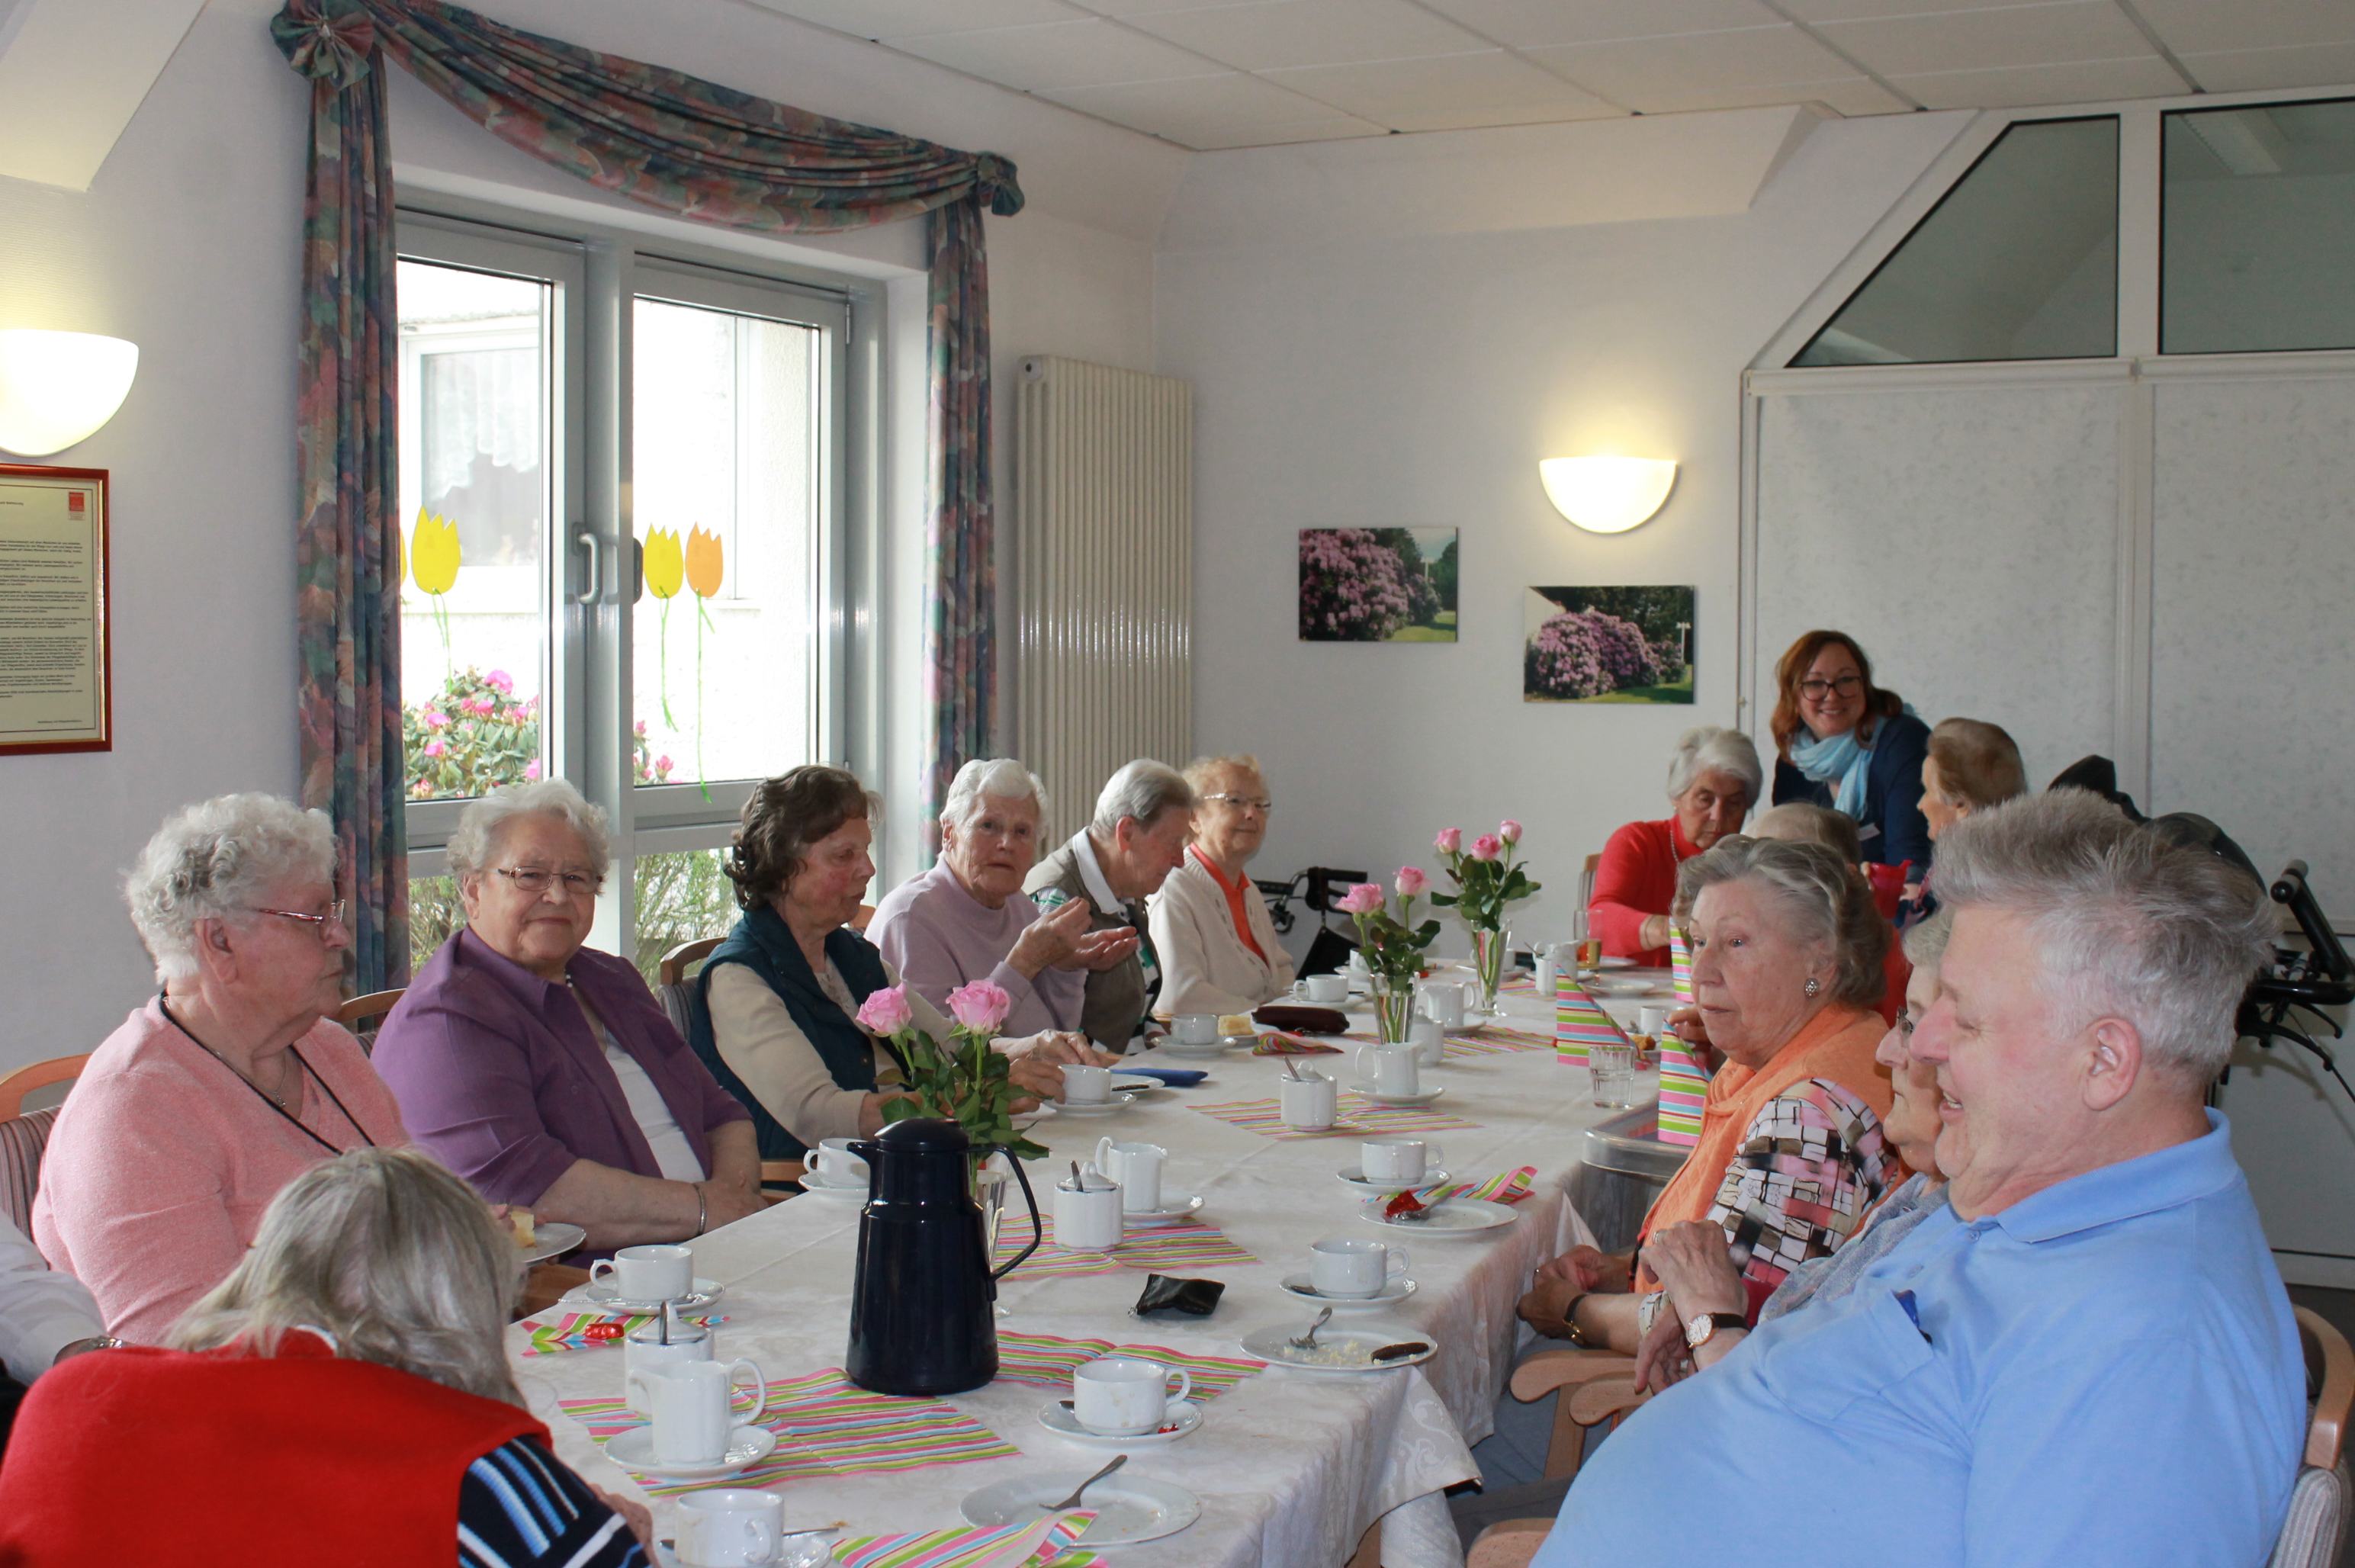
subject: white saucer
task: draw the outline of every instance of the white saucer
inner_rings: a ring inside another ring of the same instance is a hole
[[[1150,1077],[1115,1072],[1109,1082],[1114,1093],[1126,1093],[1139,1097],[1146,1096],[1167,1087],[1161,1080]]]
[[[1599,960],[1599,967],[1605,970],[1623,969],[1636,967],[1636,964],[1634,958],[1622,955],[1605,955]]]
[[[1296,1297],[1340,1311],[1393,1307],[1414,1294],[1419,1287],[1414,1280],[1401,1276],[1387,1279],[1382,1289],[1371,1297],[1336,1296],[1321,1294],[1314,1288],[1311,1275],[1304,1273],[1287,1275],[1282,1283],[1282,1288]]]
[[[1424,1090],[1410,1095],[1391,1095],[1380,1093],[1369,1084],[1360,1082],[1347,1085],[1349,1091],[1377,1104],[1394,1107],[1417,1107],[1428,1105],[1441,1098],[1446,1091],[1444,1086]]]
[[[1637,976],[1597,976],[1587,982],[1585,987],[1590,993],[1609,996],[1637,996],[1672,991],[1672,981],[1653,979]]]
[[[759,1426],[737,1425],[730,1433],[730,1446],[720,1462],[695,1465],[667,1464],[654,1458],[653,1430],[650,1424],[620,1432],[604,1444],[605,1455],[625,1469],[669,1478],[711,1478],[731,1475],[754,1466],[774,1451],[778,1441],[774,1435]]]
[[[1097,1515],[1075,1540],[1081,1547],[1100,1547],[1154,1540],[1180,1531],[1200,1516],[1200,1502],[1192,1493],[1169,1483],[1146,1478],[1123,1470],[1089,1485],[1081,1505]],[[967,1522],[988,1529],[1016,1523],[1033,1524],[1045,1518],[1044,1507],[1070,1496],[1090,1476],[1087,1468],[1039,1473],[994,1484],[966,1496],[959,1505]]]
[[[838,1183],[812,1170],[805,1173],[800,1182],[805,1192],[833,1198],[866,1199],[870,1193],[870,1184],[865,1181]]]
[[[1411,1181],[1398,1179],[1370,1179],[1364,1176],[1360,1167],[1349,1167],[1337,1172],[1337,1177],[1354,1189],[1368,1195],[1387,1196],[1401,1191],[1441,1185],[1447,1181],[1450,1174],[1444,1169],[1427,1170],[1423,1177]]]
[[[1052,1107],[1059,1116],[1100,1116],[1112,1115],[1131,1105],[1139,1097],[1135,1092],[1115,1092],[1103,1102],[1079,1104],[1055,1100],[1043,1103]]]
[[[1158,1209],[1146,1211],[1124,1211],[1124,1225],[1150,1228],[1167,1226],[1182,1221],[1199,1211],[1205,1201],[1200,1195],[1176,1192],[1165,1189],[1162,1194],[1162,1203]]]
[[[1171,1037],[1164,1036],[1156,1048],[1162,1054],[1176,1058],[1189,1060],[1207,1060],[1223,1056],[1229,1048],[1223,1041],[1215,1041],[1206,1044],[1192,1044],[1177,1041]]]
[[[1360,1211],[1361,1219],[1387,1229],[1440,1238],[1467,1235],[1512,1224],[1518,1215],[1511,1206],[1477,1199],[1450,1198],[1423,1211],[1428,1217],[1404,1220],[1387,1218],[1378,1207],[1370,1205]]]
[[[587,1232],[582,1227],[571,1223],[541,1221],[536,1224],[534,1244],[524,1251],[527,1264],[534,1264],[559,1256],[579,1247],[586,1241]]]
[[[658,1313],[665,1303],[659,1300],[634,1300],[620,1297],[610,1285],[602,1280],[576,1287],[564,1297],[561,1304],[590,1307],[608,1311]],[[725,1287],[718,1282],[699,1276],[693,1281],[693,1288],[687,1295],[676,1298],[677,1308],[682,1313],[698,1310],[714,1303],[724,1294]]]
[[[1305,1350],[1290,1343],[1307,1325],[1267,1328],[1242,1338],[1240,1342],[1248,1354],[1287,1367],[1312,1371],[1355,1373],[1382,1371],[1417,1364],[1436,1354],[1436,1347],[1427,1336],[1403,1327],[1392,1326],[1392,1330],[1326,1328],[1319,1331],[1316,1349]],[[1420,1340],[1426,1348],[1419,1352],[1375,1364],[1369,1359],[1371,1351],[1391,1344]]]
[[[1094,1433],[1082,1425],[1065,1401],[1053,1401],[1041,1407],[1037,1417],[1042,1425],[1068,1440],[1094,1446],[1117,1449],[1139,1449],[1162,1446],[1180,1439],[1199,1428],[1203,1418],[1202,1404],[1191,1400],[1178,1402],[1176,1422],[1158,1430],[1136,1435],[1121,1435]]]

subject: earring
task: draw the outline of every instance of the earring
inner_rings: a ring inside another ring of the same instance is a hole
[[[1810,997],[1816,997],[1821,989],[1820,982],[1816,978],[1811,976],[1806,980],[1805,987],[1805,994]]]

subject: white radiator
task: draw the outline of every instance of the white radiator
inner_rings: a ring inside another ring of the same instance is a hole
[[[1186,381],[1043,355],[1022,359],[1015,412],[1015,507],[1018,587],[1014,752],[1049,788],[1050,811],[1042,834],[1042,852],[1085,824],[1102,785],[1123,763],[1142,756],[1184,766],[1191,738],[1192,443],[1191,387]]]

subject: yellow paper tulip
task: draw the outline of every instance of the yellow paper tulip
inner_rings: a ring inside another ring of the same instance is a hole
[[[450,592],[461,565],[461,547],[458,532],[453,522],[421,508],[410,544],[410,563],[419,590],[431,595]]]
[[[648,531],[644,545],[643,571],[646,589],[658,599],[667,600],[676,595],[681,585],[684,562],[680,539],[675,531],[655,528]]]
[[[691,530],[686,542],[685,558],[687,580],[693,592],[705,600],[716,596],[720,588],[723,573],[723,552],[720,539],[698,526]]]

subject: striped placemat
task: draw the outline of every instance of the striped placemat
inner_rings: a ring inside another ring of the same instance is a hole
[[[1340,1053],[1341,1048],[1315,1041],[1297,1035],[1280,1032],[1271,1032],[1261,1036],[1252,1051],[1254,1056],[1292,1056],[1333,1053]]]
[[[655,1314],[617,1315],[592,1312],[567,1314],[549,1320],[525,1319],[518,1325],[527,1331],[528,1343],[518,1354],[533,1356],[586,1348],[618,1347],[626,1335],[656,1321]],[[709,1312],[679,1314],[677,1322],[711,1326],[730,1321],[726,1316]]]
[[[1446,1059],[1469,1058],[1545,1049],[1554,1044],[1554,1036],[1537,1029],[1497,1023],[1490,1023],[1448,1036],[1445,1048]]]
[[[1085,1362],[1106,1356],[1138,1357],[1186,1371],[1192,1380],[1192,1397],[1200,1400],[1214,1398],[1269,1364],[1261,1360],[1191,1354],[1163,1346],[1124,1344],[1103,1339],[1075,1339],[1001,1329],[998,1335],[1000,1367],[996,1381],[1045,1385],[1068,1384],[1072,1371]]]
[[[1027,1555],[1001,1558],[1028,1532],[1041,1532],[1041,1524],[1030,1522],[925,1532],[856,1537],[835,1542],[832,1560],[845,1568],[977,1568],[987,1563],[997,1568],[1084,1568],[1105,1561],[1100,1554],[1074,1548],[1073,1541],[1097,1515],[1094,1509],[1070,1511],[1042,1531],[1042,1538]]]
[[[875,1472],[890,1472],[1016,1456],[1019,1451],[984,1425],[941,1399],[892,1397],[853,1386],[837,1368],[767,1383],[772,1402],[760,1424],[778,1437],[778,1446],[769,1459],[742,1472],[720,1478],[684,1481],[631,1472],[651,1496],[671,1496],[711,1487],[758,1488],[785,1481]],[[648,1424],[618,1397],[559,1401],[601,1445],[621,1432]]]
[[[1312,1131],[1290,1127],[1283,1122],[1277,1099],[1269,1099],[1193,1105],[1189,1108],[1259,1135],[1284,1140],[1337,1136],[1359,1136],[1368,1134],[1396,1134],[1480,1129],[1481,1125],[1448,1114],[1426,1109],[1377,1105],[1357,1093],[1339,1094],[1336,1122],[1331,1128]]]
[[[1053,1243],[1053,1216],[1040,1215],[1045,1239],[1039,1249],[1014,1271],[1028,1277],[1109,1274],[1125,1268],[1156,1271],[1253,1264],[1260,1261],[1230,1241],[1215,1227],[1190,1219],[1165,1227],[1127,1229],[1121,1243],[1109,1252],[1066,1250]],[[1009,1226],[996,1239],[994,1263],[1001,1265],[1028,1243],[1028,1224],[1016,1231]]]
[[[1557,978],[1555,1048],[1561,1062],[1583,1066],[1591,1045],[1625,1045],[1633,1043],[1625,1032],[1576,981],[1573,976],[1566,973]]]

